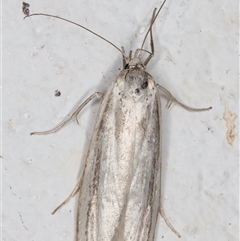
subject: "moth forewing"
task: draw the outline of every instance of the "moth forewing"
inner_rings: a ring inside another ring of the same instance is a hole
[[[160,198],[160,133],[159,129],[160,123],[160,104],[157,90],[155,82],[149,74],[142,70],[137,68],[122,71],[114,82],[109,88],[103,99],[99,112],[87,157],[87,159],[82,181],[78,206],[77,229],[77,240],[108,240],[153,240],[157,221]]]

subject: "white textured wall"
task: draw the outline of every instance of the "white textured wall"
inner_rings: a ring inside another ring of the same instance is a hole
[[[50,129],[62,121],[85,99],[96,90],[104,92],[117,75],[122,67],[121,55],[109,45],[81,29],[58,20],[42,17],[35,17],[23,20],[21,1],[9,1],[3,4],[3,55],[2,90],[3,112],[2,120],[3,142],[2,156],[3,188],[3,240],[12,241],[73,240],[76,209],[76,198],[72,200],[53,216],[50,212],[67,197],[76,184],[80,171],[81,161],[85,158],[94,123],[94,118],[99,106],[97,101],[87,106],[79,117],[79,127],[74,121],[56,134],[45,136],[30,136],[29,132]],[[155,54],[147,69],[158,83],[166,88],[182,102],[194,107],[213,107],[212,111],[200,113],[191,113],[176,105],[166,110],[166,100],[162,98],[163,108],[163,168],[162,191],[164,211],[173,225],[182,235],[182,241],[238,241],[238,126],[232,132],[236,137],[231,146],[226,137],[227,128],[226,122],[231,129],[231,121],[238,112],[238,1],[185,0],[179,1],[168,0],[154,26]],[[139,47],[150,19],[154,7],[159,7],[160,1],[137,1],[133,0],[115,1],[101,1],[67,0],[49,1],[29,1],[31,12],[41,12],[54,14],[71,19],[95,31],[119,46],[124,46],[127,51]],[[178,239],[160,218],[156,240],[174,241]],[[56,89],[62,92],[60,97],[53,96]],[[234,123],[238,123],[238,117]]]

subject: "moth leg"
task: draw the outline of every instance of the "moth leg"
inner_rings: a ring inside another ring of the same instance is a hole
[[[181,106],[189,111],[201,112],[202,111],[207,111],[211,109],[212,109],[212,107],[204,108],[193,108],[185,105],[178,101],[168,90],[161,86],[162,85],[157,84],[157,87],[162,91],[169,97],[170,101],[170,102],[167,107],[167,108],[171,108],[170,107],[173,102],[175,102]]]
[[[69,196],[55,209],[51,214],[54,214],[64,205],[73,197],[75,196],[80,189],[80,183],[79,181]]]
[[[150,26],[150,41],[151,53],[145,61],[144,64],[146,67],[148,63],[154,55],[154,44],[152,30],[152,25],[153,25],[156,13],[156,9],[157,11],[156,7],[153,12],[153,13],[150,24],[151,28]]]
[[[181,236],[174,228],[171,224],[169,220],[167,218],[163,210],[162,204],[160,203],[159,211],[161,216],[162,216],[165,222],[172,231],[174,233],[178,236],[179,239]]]
[[[59,130],[69,122],[73,119],[76,118],[77,123],[79,124],[78,121],[77,117],[80,112],[90,101],[96,97],[101,97],[105,94],[98,92],[96,92],[93,94],[84,101],[76,110],[72,115],[60,124],[54,128],[50,130],[46,131],[38,132],[33,132],[29,134],[32,135],[45,135],[57,132]]]

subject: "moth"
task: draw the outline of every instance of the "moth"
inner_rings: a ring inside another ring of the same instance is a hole
[[[60,17],[47,14],[36,13],[25,16],[25,18],[37,15],[54,17],[77,25],[87,30],[108,42],[121,52],[123,60],[123,69],[108,88],[105,94],[97,92],[84,101],[70,117],[53,129],[47,131],[30,133],[34,135],[44,135],[56,132],[71,120],[76,119],[81,110],[95,97],[101,97],[102,101],[97,116],[82,175],[76,186],[68,198],[52,212],[54,213],[78,193],[79,197],[78,202],[76,226],[76,241],[153,241],[158,217],[160,213],[170,228],[180,237],[165,216],[161,203],[161,166],[162,160],[161,113],[160,90],[164,92],[170,99],[169,107],[173,101],[189,111],[207,111],[212,107],[199,109],[188,107],[177,100],[168,90],[156,83],[154,79],[146,70],[147,65],[154,55],[154,46],[152,28],[154,22],[165,4],[165,0],[158,10],[154,9],[148,30],[143,41],[142,46],[133,53],[126,55],[124,48],[120,49],[109,41],[81,25]],[[143,49],[147,36],[150,36],[150,51]],[[144,61],[142,57],[144,51],[148,56]]]

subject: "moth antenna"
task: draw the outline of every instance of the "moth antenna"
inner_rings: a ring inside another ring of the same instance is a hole
[[[146,41],[146,39],[150,31],[150,30],[159,14],[164,5],[166,1],[167,0],[164,0],[162,4],[156,14],[149,27],[146,33],[143,41],[141,46],[141,50],[142,50],[144,45]]]
[[[84,29],[92,34],[105,41],[111,45],[121,53],[124,57],[125,58],[127,59],[127,56],[123,53],[121,49],[119,48],[114,44],[110,41],[100,35],[96,33],[84,26],[73,21],[69,20],[65,18],[50,14],[40,13],[35,13],[27,15],[22,19],[25,19],[29,17],[36,16],[42,16],[55,18],[68,22],[77,26]]]

